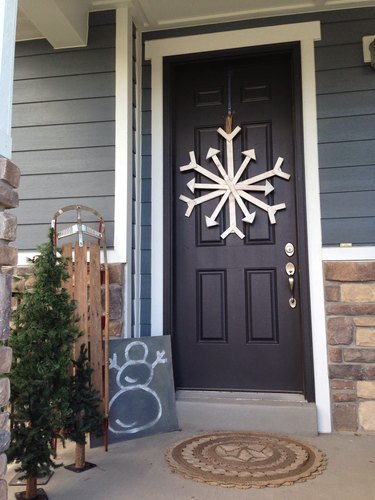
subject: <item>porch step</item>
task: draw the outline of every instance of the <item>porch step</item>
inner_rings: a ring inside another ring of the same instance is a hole
[[[307,403],[301,395],[284,394],[228,392],[204,391],[176,391],[177,414],[180,427],[184,430],[195,431],[242,431],[267,432],[298,435],[303,436],[317,436],[317,416],[315,403]]]

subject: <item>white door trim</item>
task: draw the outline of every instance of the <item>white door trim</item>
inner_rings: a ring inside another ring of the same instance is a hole
[[[17,11],[17,0],[4,0],[0,2],[0,118],[0,155],[11,160],[12,148],[11,125],[12,102],[13,90],[14,57]]]
[[[302,94],[304,139],[306,197],[309,271],[310,275],[310,290],[312,318],[313,352],[317,409],[318,411],[318,428],[320,432],[331,432],[331,422],[325,320],[320,209],[318,162],[314,40],[320,40],[320,22],[309,22],[275,26],[153,40],[145,42],[145,58],[151,61],[152,71],[152,212],[151,247],[152,251],[151,264],[152,281],[151,288],[151,335],[161,335],[168,332],[163,332],[163,150],[163,128],[160,123],[163,112],[163,57],[204,52],[299,41],[301,46]]]

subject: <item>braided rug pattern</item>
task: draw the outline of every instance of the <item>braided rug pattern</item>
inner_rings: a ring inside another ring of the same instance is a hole
[[[175,444],[167,450],[166,458],[173,472],[177,472],[186,478],[213,485],[242,488],[256,488],[275,487],[305,481],[322,473],[326,467],[327,460],[325,454],[307,443],[284,436],[272,434],[243,432],[233,433],[225,433],[221,432],[201,435],[189,438]]]

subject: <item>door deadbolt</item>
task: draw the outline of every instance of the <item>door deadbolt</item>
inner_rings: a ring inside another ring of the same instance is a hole
[[[294,255],[295,249],[293,244],[289,242],[285,246],[285,252],[288,257],[290,257]]]

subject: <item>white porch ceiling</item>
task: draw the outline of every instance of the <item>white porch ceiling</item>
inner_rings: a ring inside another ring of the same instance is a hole
[[[86,44],[87,30],[87,18],[90,11],[106,10],[128,5],[132,9],[136,23],[141,30],[146,31],[231,21],[291,14],[374,6],[374,0],[116,0],[19,0],[17,32],[17,40],[25,40],[39,38],[45,38],[56,48],[80,46]]]

